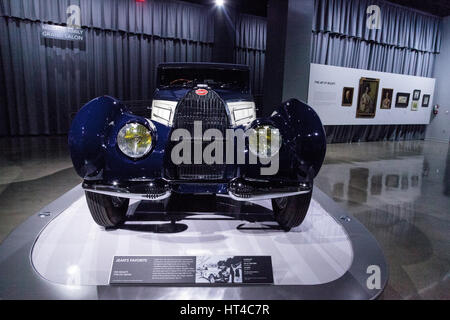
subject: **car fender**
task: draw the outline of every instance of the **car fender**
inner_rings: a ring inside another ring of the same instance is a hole
[[[86,179],[94,179],[101,175],[100,169],[104,167],[105,158],[104,154],[105,146],[105,138],[114,123],[114,120],[124,112],[125,108],[119,101],[109,96],[101,96],[90,101],[81,108],[73,120],[69,132],[68,139],[70,151],[75,170],[82,177]]]
[[[259,125],[267,124],[279,129],[281,135],[282,143],[278,156],[279,166],[279,171],[271,178],[292,179],[299,179],[312,181],[319,171],[323,163],[326,151],[326,135],[321,120],[315,111],[308,105],[296,99],[290,99],[283,103],[268,118],[259,118],[253,121],[247,129],[254,128]],[[260,173],[260,166],[247,166],[246,177],[261,178]]]
[[[160,177],[163,164],[164,150],[170,129],[156,122],[152,122],[156,129],[156,145],[151,153],[140,159],[131,159],[124,155],[117,147],[117,133],[126,123],[135,122],[148,126],[149,119],[129,113],[128,108],[118,100],[108,96],[103,96],[92,100],[82,107],[73,120],[69,133],[69,147],[74,167],[81,178],[88,180],[108,180],[138,178],[151,178]]]

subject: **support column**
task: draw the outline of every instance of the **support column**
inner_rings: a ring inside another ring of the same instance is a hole
[[[437,115],[431,115],[431,121],[426,130],[426,140],[435,140],[450,143],[450,92],[448,89],[450,78],[450,16],[443,18],[442,25],[442,34],[440,54],[436,57],[434,68],[434,76],[436,80],[434,97],[433,101],[433,105],[438,104],[440,107]],[[430,114],[433,106],[430,103],[429,110]]]
[[[291,98],[296,98],[303,101],[307,101],[309,82],[312,23],[314,12],[314,0],[269,0],[268,7],[268,15],[267,38],[264,84],[264,106],[263,115],[270,115],[277,107],[281,102]]]

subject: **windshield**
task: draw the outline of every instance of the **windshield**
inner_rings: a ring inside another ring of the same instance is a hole
[[[172,67],[170,68],[161,68],[159,71],[159,78],[158,80],[159,86],[172,87],[170,86],[185,87],[193,87],[199,84],[205,84],[212,88],[230,88],[244,90],[249,90],[249,72],[247,70],[212,68],[181,68]]]

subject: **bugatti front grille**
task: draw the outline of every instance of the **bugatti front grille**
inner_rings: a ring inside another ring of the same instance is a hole
[[[178,168],[178,174],[180,179],[199,180],[218,180],[222,179],[224,174],[223,170],[222,165],[199,165],[194,164],[190,165],[180,165]]]
[[[227,115],[225,103],[215,91],[210,90],[204,95],[198,95],[195,90],[192,90],[180,101],[175,112],[173,129],[182,128],[188,130],[192,138],[192,159],[191,163],[194,163],[194,128],[195,124],[201,122],[202,133],[209,129],[217,129],[221,131],[224,138],[228,127],[229,129],[229,120]],[[184,164],[176,167],[177,174],[177,178],[182,179],[187,179],[191,180],[195,179],[218,180],[223,178],[225,170],[225,164],[195,164]],[[204,142],[203,147],[208,144]]]

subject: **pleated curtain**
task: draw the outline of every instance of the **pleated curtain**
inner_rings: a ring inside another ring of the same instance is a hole
[[[251,83],[253,93],[257,100],[262,100],[263,88],[264,67],[265,61],[266,40],[267,28],[267,22],[265,18],[242,14],[236,18],[236,36],[235,41],[236,45],[235,50],[235,62],[241,64],[245,64],[249,66],[251,71]]]
[[[68,1],[62,0],[6,0],[1,2],[0,31],[1,36],[0,43],[0,136],[64,134],[68,132],[72,117],[83,104],[98,96],[107,94],[124,100],[134,100],[151,99],[155,87],[156,66],[162,62],[182,62],[211,61],[214,36],[212,16],[206,7],[175,1],[146,1],[142,3],[124,0],[105,1],[95,0]],[[41,23],[65,24],[67,18],[66,9],[69,4],[79,4],[81,9],[81,21],[85,34],[86,42],[40,39]]]

